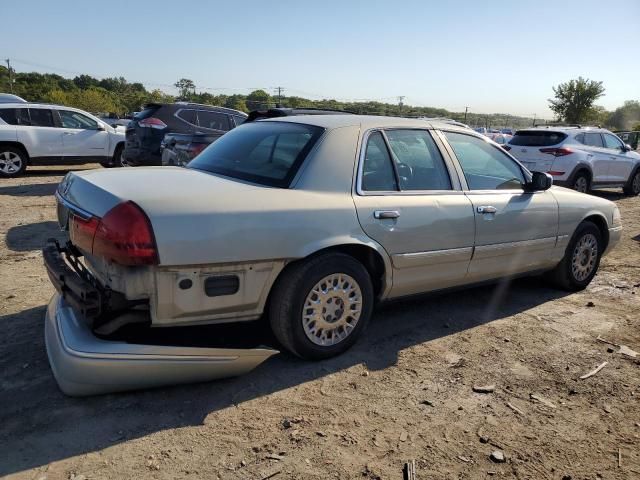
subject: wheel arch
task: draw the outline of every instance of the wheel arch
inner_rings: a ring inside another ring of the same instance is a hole
[[[25,154],[27,163],[28,165],[30,162],[30,156],[28,151],[26,147],[21,142],[17,141],[8,141],[2,140],[4,141],[0,141],[0,147],[3,146],[11,146],[19,149]]]
[[[593,183],[593,173],[590,165],[581,162],[576,165],[568,178],[567,183],[573,186],[575,179],[581,172],[585,172],[588,176],[589,184]]]
[[[607,249],[609,241],[609,229],[608,223],[606,219],[603,215],[599,213],[592,212],[584,218],[580,223],[586,222],[590,222],[596,225],[596,226],[600,231],[604,244],[603,249],[603,253]]]

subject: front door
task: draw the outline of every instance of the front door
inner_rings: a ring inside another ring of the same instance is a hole
[[[523,188],[526,178],[522,169],[514,160],[499,148],[478,137],[456,132],[443,132],[452,148],[464,173],[468,189],[466,193],[473,206],[476,227],[474,252],[469,268],[468,281],[480,281],[549,267],[554,260],[553,250],[556,244],[558,228],[558,205],[551,191],[525,192]]]
[[[461,190],[455,171],[446,163],[430,131],[421,129],[390,129],[369,132],[365,137],[361,150],[357,192],[354,198],[360,223],[366,233],[385,248],[392,260],[393,268],[393,283],[390,296],[401,296],[458,285],[464,283],[472,252],[474,233],[474,216],[471,203]]]
[[[606,150],[610,158],[609,169],[609,177],[611,182],[623,183],[628,181],[636,161],[632,157],[637,156],[637,154],[626,151],[623,142],[616,136],[612,134],[604,133],[602,134]]]
[[[108,134],[98,122],[87,116],[75,111],[65,110],[58,110],[59,115],[62,128],[63,156],[70,160],[86,157],[101,160],[108,156]]]

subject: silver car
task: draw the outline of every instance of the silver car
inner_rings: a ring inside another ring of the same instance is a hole
[[[549,174],[529,171],[495,143],[472,131],[449,124],[406,119],[349,115],[288,117],[258,121],[235,128],[203,151],[187,168],[147,168],[69,173],[57,191],[60,224],[70,232],[68,245],[48,244],[44,251],[45,265],[58,292],[47,313],[47,344],[57,380],[69,394],[101,391],[97,383],[110,383],[113,390],[163,383],[147,364],[136,363],[131,345],[115,347],[106,340],[91,344],[91,331],[110,332],[130,321],[145,321],[152,327],[240,322],[265,318],[283,348],[305,359],[323,359],[342,353],[355,343],[369,322],[376,301],[542,272],[558,287],[572,291],[584,289],[595,276],[601,257],[619,241],[622,227],[618,207],[608,200],[553,186]],[[208,378],[241,373],[273,354],[273,350],[212,350]],[[115,377],[109,364],[127,365]],[[180,369],[185,379],[195,366]],[[173,360],[182,353],[176,350],[166,354]]]

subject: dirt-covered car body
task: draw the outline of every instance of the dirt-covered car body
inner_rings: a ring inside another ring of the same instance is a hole
[[[87,268],[99,283],[131,300],[148,302],[153,325],[180,325],[257,319],[263,312],[273,284],[287,265],[331,248],[357,257],[371,273],[377,297],[386,299],[553,268],[563,257],[569,238],[582,220],[591,219],[600,227],[608,249],[617,242],[621,228],[614,203],[558,187],[528,192],[524,187],[473,189],[447,136],[465,136],[463,141],[483,141],[520,170],[525,183],[532,175],[509,155],[477,134],[445,124],[439,125],[404,119],[342,115],[280,118],[239,127],[228,135],[242,135],[243,129],[306,124],[317,129],[318,137],[286,184],[269,185],[194,168],[148,168],[131,171],[92,171],[69,174],[60,186],[57,196],[67,214],[81,212],[98,220],[122,202],[134,202],[149,219],[157,247],[157,263],[131,267],[84,249]],[[388,191],[363,189],[363,171],[368,143],[374,135],[419,131],[432,140],[447,177],[446,188]],[[217,277],[234,285],[222,295],[213,294]]]

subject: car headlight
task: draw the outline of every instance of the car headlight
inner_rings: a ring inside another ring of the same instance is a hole
[[[613,215],[612,222],[613,226],[621,226],[622,222],[621,221],[621,215],[618,207],[616,206],[615,206],[613,211]]]

